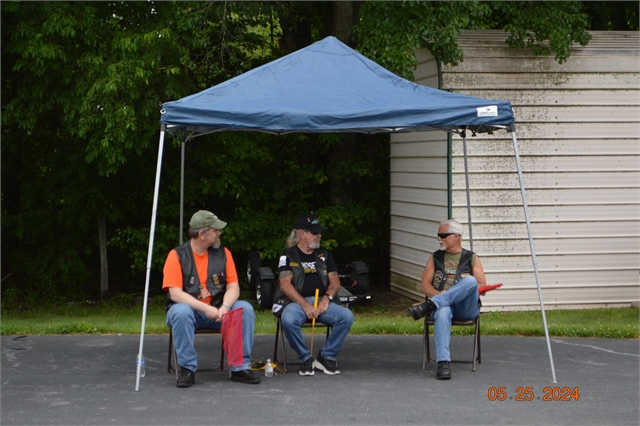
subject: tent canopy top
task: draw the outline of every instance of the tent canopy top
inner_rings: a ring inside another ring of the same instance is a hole
[[[307,47],[196,94],[163,105],[161,121],[172,134],[188,132],[194,135],[225,131],[254,131],[272,133],[380,133],[437,130],[452,130],[468,128],[478,131],[490,131],[496,128],[510,129],[515,117],[509,101],[488,100],[431,88],[413,83],[390,72],[347,46],[334,37],[328,37]]]

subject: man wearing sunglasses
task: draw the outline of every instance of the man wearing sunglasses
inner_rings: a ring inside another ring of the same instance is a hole
[[[421,287],[428,298],[426,302],[409,308],[410,315],[416,320],[430,314],[434,322],[434,333],[436,345],[436,360],[438,364],[436,378],[440,380],[450,380],[450,353],[449,349],[451,324],[453,320],[468,320],[476,318],[479,314],[478,291],[478,286],[486,286],[486,281],[482,263],[475,253],[462,248],[463,229],[460,223],[452,219],[440,224],[437,235],[440,248],[429,259],[422,276]]]
[[[314,368],[328,375],[335,375],[340,373],[337,367],[337,357],[354,321],[354,316],[350,310],[340,305],[337,296],[340,286],[337,269],[331,252],[320,246],[322,231],[327,229],[320,224],[318,218],[313,215],[302,215],[296,220],[295,225],[287,241],[288,248],[284,250],[279,261],[279,289],[275,297],[274,314],[279,315],[284,333],[290,345],[296,352],[301,365],[299,374],[305,376],[314,376]],[[332,326],[332,330],[324,346],[319,352],[315,361],[304,341],[301,328],[302,324],[314,318],[318,321]],[[318,305],[314,308],[314,299],[317,288],[319,294]]]

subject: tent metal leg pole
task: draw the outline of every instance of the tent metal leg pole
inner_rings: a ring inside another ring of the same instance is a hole
[[[447,219],[453,219],[452,212],[453,201],[452,192],[453,183],[452,176],[452,133],[450,130],[447,134]]]
[[[528,234],[536,282],[540,304],[544,328],[547,344],[551,368],[553,380],[554,383],[557,383],[548,329],[545,310],[543,300],[539,278],[536,255],[533,240],[526,196],[522,172],[518,147],[515,131],[511,131],[514,148],[517,168],[524,210],[526,223]]]
[[[183,139],[181,146],[181,170],[180,193],[180,222],[178,228],[179,232],[178,245],[182,244],[183,240],[183,235],[184,213],[184,188],[185,166],[186,149],[185,147],[186,143]]]
[[[470,195],[470,191],[468,171],[467,151],[466,136],[466,132],[463,132],[463,148],[464,156],[465,178],[467,206],[469,233],[470,249],[473,253],[473,242],[472,221],[471,210]]]
[[[156,176],[155,183],[150,232],[146,270],[145,288],[144,295],[142,320],[140,336],[139,351],[138,353],[139,359],[142,359],[143,352],[145,325],[146,327],[146,316],[148,305],[148,299],[150,278],[154,241],[155,228],[156,222],[160,180],[165,132],[165,125],[162,123],[160,134]],[[138,363],[136,370],[136,380],[135,391],[139,391],[141,367],[141,363]]]

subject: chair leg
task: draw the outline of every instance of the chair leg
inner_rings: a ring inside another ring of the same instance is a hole
[[[174,345],[172,331],[170,328],[168,352],[167,374],[170,374],[173,370],[176,375],[176,381],[179,374],[179,369],[177,357],[177,353]],[[212,371],[224,371],[225,352],[224,351],[224,342],[221,334],[221,344],[220,363],[218,367]],[[206,371],[210,371],[212,370],[203,370]]]
[[[426,370],[426,362],[429,362],[428,357],[430,356],[429,349],[429,326],[427,321],[425,317],[423,329],[423,334],[422,357],[422,370]]]
[[[480,317],[478,317],[477,322],[477,333],[478,351],[478,355],[477,353],[478,360],[478,364],[482,363],[481,362],[481,336],[480,321]]]
[[[173,362],[176,380],[177,381],[179,377],[179,370],[180,368],[178,364],[177,352],[174,344],[173,343],[172,345],[172,351],[174,359],[174,364]],[[172,344],[173,342],[173,340],[172,339]]]
[[[273,360],[276,364],[282,364],[282,370],[285,374],[287,373],[286,356],[286,350],[283,330],[281,324],[280,318],[277,318],[275,337],[274,351]],[[281,362],[278,356],[278,347],[281,346],[282,354],[282,360]]]
[[[217,370],[218,371],[224,371],[225,352],[224,351],[224,342],[221,334],[220,339],[221,337],[221,349],[220,364]]]
[[[473,349],[472,370],[474,373],[476,370],[476,365],[478,350],[478,332],[479,328],[478,319],[476,319],[475,324],[474,342]]]
[[[288,372],[287,366],[286,355],[285,339],[284,332],[282,325],[280,323],[280,334],[281,344],[283,359],[283,370],[285,374]]]
[[[167,373],[170,374],[172,370],[172,355],[173,341],[172,330],[170,329],[168,352],[168,354]]]
[[[277,319],[274,347],[273,356],[272,358],[274,363],[279,364],[278,355],[279,334],[279,328],[280,324],[279,323],[279,319]]]

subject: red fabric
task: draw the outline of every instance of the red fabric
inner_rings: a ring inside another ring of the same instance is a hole
[[[223,342],[223,347],[227,357],[227,362],[229,366],[234,367],[242,366],[244,364],[243,349],[242,340],[243,342],[242,323],[242,308],[238,308],[229,312],[224,316],[221,330]]]
[[[483,295],[487,292],[494,289],[501,287],[502,285],[500,282],[499,284],[487,285],[488,286],[479,287],[478,290],[479,295]]]

